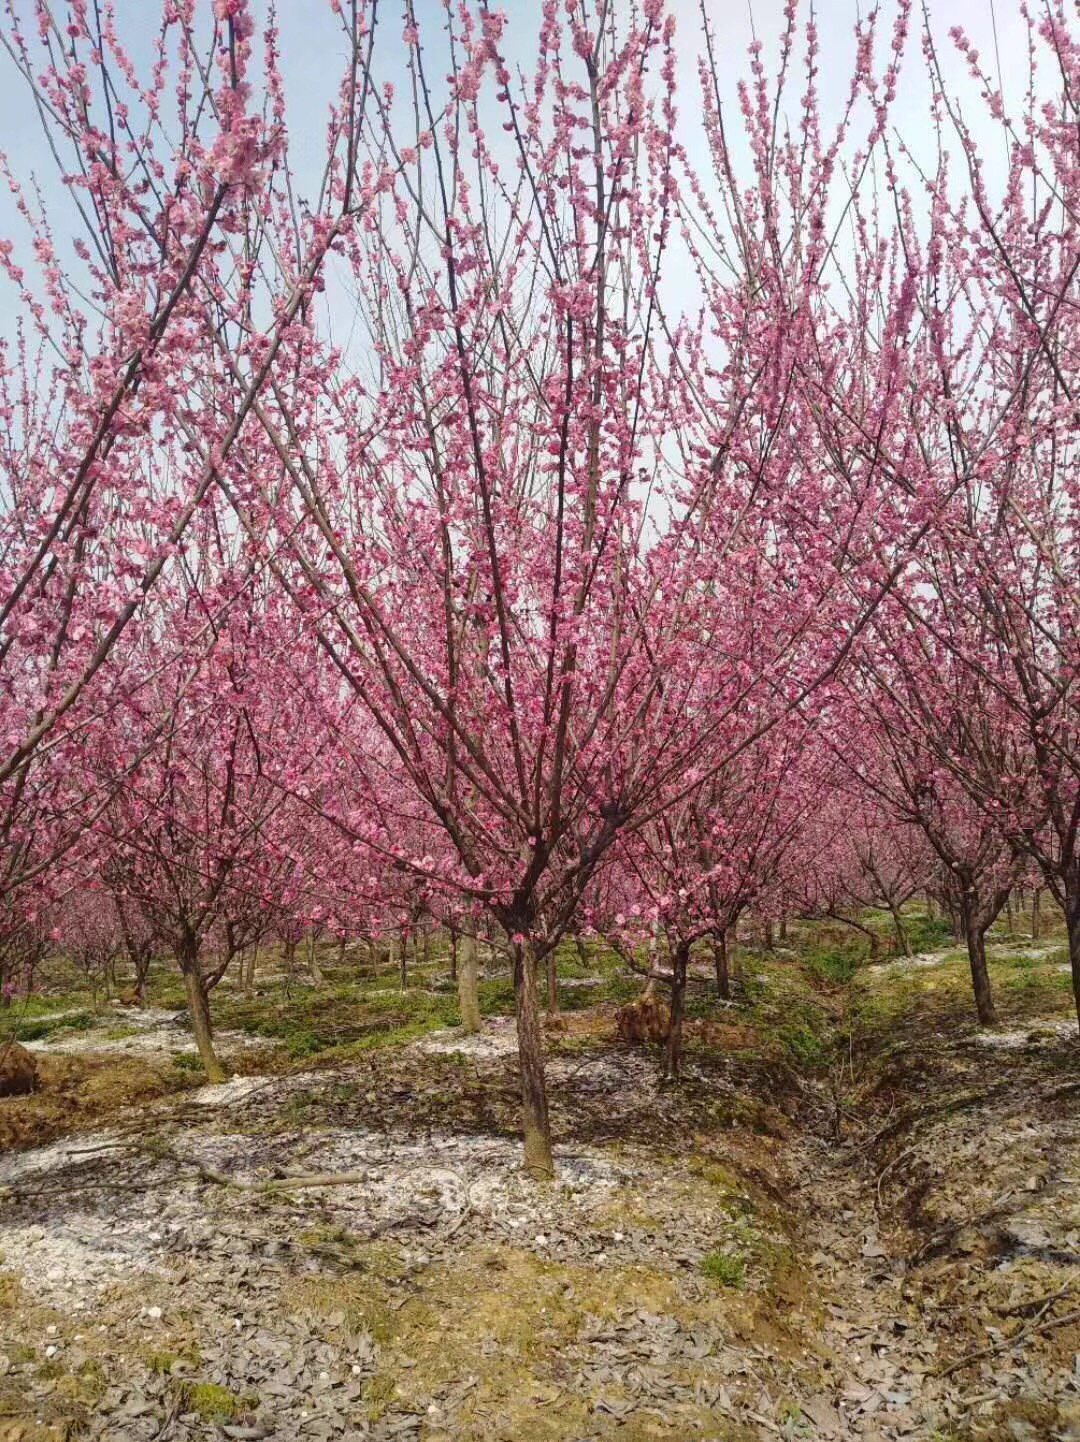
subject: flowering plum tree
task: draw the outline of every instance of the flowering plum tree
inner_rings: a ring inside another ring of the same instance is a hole
[[[212,501],[214,477],[236,445],[257,394],[271,382],[286,333],[316,284],[333,238],[354,216],[359,197],[348,184],[328,185],[318,213],[296,228],[286,267],[264,266],[266,196],[289,188],[289,156],[275,23],[264,26],[260,71],[254,15],[248,0],[216,0],[212,8],[162,2],[155,51],[141,70],[126,46],[113,8],[72,2],[64,7],[36,6],[30,26],[18,6],[6,6],[2,44],[57,161],[58,184],[40,191],[4,160],[3,176],[28,240],[0,239],[5,334],[0,339],[0,874],[8,904],[52,868],[110,802],[108,793],[71,791],[69,776],[90,777],[77,763],[89,718],[98,720],[139,681],[115,654],[124,640],[145,663],[138,641],[147,599],[168,569],[194,518]],[[365,4],[340,13],[347,43],[340,87],[333,95],[327,145],[331,173],[355,152],[367,94],[373,35]],[[223,348],[248,365],[242,386],[214,387]],[[120,784],[142,757],[137,749],[120,756],[111,783]],[[184,431],[198,431],[202,448],[187,446]]]

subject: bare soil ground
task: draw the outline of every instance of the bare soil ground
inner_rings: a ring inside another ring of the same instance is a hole
[[[513,1021],[494,1014],[476,1039],[448,1027],[437,976],[421,1001],[372,982],[357,1002],[345,977],[283,997],[276,979],[259,999],[220,998],[233,1079],[205,1088],[184,1047],[159,1046],[160,1017],[108,1014],[38,1039],[43,1084],[36,1096],[0,1101],[0,1439],[393,1438],[538,1442],[604,1439],[936,1439],[940,1442],[1080,1438],[1079,1054],[1058,950],[1001,945],[992,962],[1003,1027],[981,1034],[971,1020],[961,957],[952,951],[858,974],[850,985],[820,983],[795,958],[759,966],[734,1008],[713,1003],[702,981],[692,1004],[687,1075],[679,1089],[664,1090],[652,1051],[617,1045],[609,984],[567,988],[568,1010],[547,1031],[559,1179],[538,1185],[519,1172]],[[302,1041],[280,1025],[299,1013]],[[507,1006],[493,982],[488,1009]]]

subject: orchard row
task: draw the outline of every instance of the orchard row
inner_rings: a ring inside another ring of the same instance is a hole
[[[1018,884],[1047,889],[1064,911],[1080,997],[1080,147],[1080,35],[1054,0],[1029,19],[1023,86],[1004,96],[965,36],[938,37],[907,0],[860,22],[844,87],[824,89],[816,24],[789,5],[774,66],[755,45],[738,87],[725,84],[725,36],[661,1],[531,6],[529,43],[479,0],[454,0],[429,28],[369,0],[330,0],[321,162],[292,142],[281,38],[247,0],[162,0],[159,26],[124,37],[106,12],[73,0],[2,21],[7,51],[58,171],[40,186],[10,162],[13,243],[0,243],[6,297],[0,371],[0,968],[12,995],[50,933],[85,955],[119,929],[137,970],[160,948],[176,955],[206,1070],[218,1076],[207,997],[222,973],[258,935],[368,937],[443,929],[463,943],[463,1017],[475,1026],[475,936],[497,936],[513,955],[527,1166],[552,1170],[537,980],[563,936],[597,934],[671,989],[668,1067],[675,1073],[690,950],[712,942],[724,986],[724,947],[740,916],[845,915],[902,904],[919,890],[939,896],[967,940],[979,1019],[994,1021],[984,935]],[[922,112],[897,103],[915,76]]]

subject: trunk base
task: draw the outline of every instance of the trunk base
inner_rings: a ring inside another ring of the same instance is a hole
[[[480,1032],[482,1025],[478,993],[477,943],[475,937],[465,935],[461,937],[457,970],[457,983],[459,1006],[463,1030],[470,1035]]]

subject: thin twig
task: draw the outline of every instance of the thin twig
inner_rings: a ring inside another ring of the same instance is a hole
[[[936,1375],[943,1379],[976,1361],[992,1357],[1008,1350],[1031,1337],[1080,1320],[1080,1308],[1059,1317],[1028,1326],[1004,1341],[968,1354],[946,1368],[939,1371]]]

